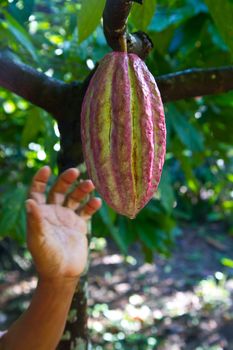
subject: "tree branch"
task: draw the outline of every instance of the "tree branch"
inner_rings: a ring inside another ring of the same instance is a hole
[[[66,141],[73,138],[68,137],[70,124],[77,124],[76,129],[76,144],[79,133],[78,129],[81,125],[77,121],[77,117],[80,113],[82,101],[90,79],[94,72],[82,83],[67,84],[58,80],[53,79],[22,63],[17,61],[15,57],[7,51],[0,51],[0,86],[1,86],[15,93],[52,114],[55,119],[59,121],[61,128],[67,129]],[[155,77],[164,102],[169,102],[181,99],[214,94],[221,93],[233,90],[233,66],[203,69],[196,68]],[[65,122],[66,128],[63,127]]]
[[[162,98],[164,102],[169,102],[182,99],[200,96],[222,93],[228,91],[233,90],[233,66],[227,66],[218,68],[200,69],[196,68],[174,73],[158,76],[156,79]]]
[[[24,98],[28,101],[42,108],[52,114],[57,119],[59,119],[66,91],[68,85],[58,80],[51,78],[44,74],[22,63],[8,50],[0,51],[0,86],[1,86],[11,91]]]
[[[113,50],[117,51],[121,51],[121,42],[124,37],[127,41],[127,46],[128,52],[136,54],[144,60],[153,47],[153,44],[150,39],[146,34],[142,32],[138,32],[131,34],[127,33],[126,30],[127,29],[126,22],[132,6],[132,1],[142,3],[142,0],[135,0],[131,1],[127,0],[107,0],[106,3],[103,15],[103,21],[104,33],[108,44]]]

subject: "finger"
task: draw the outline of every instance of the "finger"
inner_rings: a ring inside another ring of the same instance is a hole
[[[91,180],[85,180],[81,182],[75,189],[67,198],[65,205],[69,208],[75,210],[79,207],[81,201],[85,199],[94,189],[94,185]]]
[[[43,220],[42,214],[41,213],[40,208],[35,200],[31,199],[27,199],[29,200],[26,200],[27,221],[29,226],[30,226],[30,233],[31,231],[39,233],[42,232],[41,227]]]
[[[95,198],[90,199],[90,200],[82,209],[79,215],[84,218],[88,219],[89,218],[98,210],[99,210],[102,204],[102,200],[99,198],[93,197]]]
[[[31,198],[35,200],[38,204],[42,204],[46,202],[46,198],[45,193],[46,186],[51,173],[51,170],[49,166],[44,166],[37,172],[33,178],[31,187],[29,193],[29,198]]]
[[[63,204],[65,199],[65,195],[69,188],[76,180],[79,175],[80,174],[78,169],[74,168],[70,168],[62,173],[51,189],[49,193],[48,199],[48,203],[53,204],[58,204],[62,205]]]

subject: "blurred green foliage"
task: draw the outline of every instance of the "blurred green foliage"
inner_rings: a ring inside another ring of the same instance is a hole
[[[174,235],[179,234],[179,226],[182,221],[197,222],[223,220],[227,223],[229,232],[233,233],[232,213],[233,181],[232,117],[233,103],[233,91],[220,95],[194,98],[165,104],[167,131],[167,158],[158,192],[146,207],[139,214],[135,220],[130,220],[118,215],[104,203],[102,210],[93,218],[93,233],[100,237],[111,234],[124,254],[133,242],[140,241],[147,260],[151,260],[154,252],[169,255]],[[9,47],[19,59],[49,75],[68,82],[83,80],[98,61],[110,50],[105,41],[102,30],[101,15],[105,1],[93,0],[37,0],[5,0],[0,2],[0,48]],[[233,7],[232,1],[198,0],[144,1],[143,7],[136,3],[127,23],[131,31],[144,29],[154,42],[154,49],[146,62],[154,76],[194,67],[204,68],[232,64],[232,29]],[[25,235],[25,224],[24,201],[31,178],[37,169],[44,164],[49,164],[57,175],[56,157],[59,150],[59,136],[55,122],[47,113],[5,90],[0,88],[0,233],[1,237],[9,236],[23,243]]]

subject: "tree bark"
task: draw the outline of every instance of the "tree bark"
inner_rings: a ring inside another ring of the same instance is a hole
[[[51,114],[58,122],[66,155],[70,158],[70,161],[64,160],[64,153],[61,157],[60,163],[67,163],[60,167],[63,169],[73,163],[73,159],[82,159],[76,145],[80,144],[80,116],[82,100],[84,96],[89,82],[94,72],[92,71],[84,82],[75,82],[71,84],[67,84],[59,80],[51,78],[40,72],[16,60],[14,56],[7,51],[0,51],[0,85],[22,97],[33,104],[42,108]],[[160,90],[161,95],[164,102],[168,102],[195,97],[223,93],[233,90],[233,66],[224,66],[226,67],[200,68],[193,68],[178,72],[163,75],[155,77]],[[71,134],[74,134],[72,138]]]
[[[61,114],[61,110],[64,103],[65,93],[67,85],[63,82],[49,77],[33,68],[20,62],[18,58],[13,53],[8,50],[0,50],[0,86],[1,86],[17,94],[35,105],[40,107],[53,115],[55,119],[58,119]]]
[[[184,71],[158,76],[156,79],[163,101],[167,102],[194,97],[203,96],[222,93],[227,92],[233,89],[233,66],[228,66],[224,67],[202,69],[198,68],[189,69]]]
[[[67,320],[64,334],[62,339],[57,348],[57,350],[88,350],[90,342],[88,337],[87,320],[87,297],[88,289],[87,276],[87,272],[81,279],[73,298],[72,303]]]

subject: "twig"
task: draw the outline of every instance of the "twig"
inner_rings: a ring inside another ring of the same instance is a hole
[[[152,43],[148,36],[144,33],[138,32],[131,34],[127,33],[126,27],[127,19],[131,9],[133,1],[125,0],[107,0],[103,15],[103,19],[104,33],[108,44],[113,50],[117,51],[121,51],[121,43],[122,37],[126,37],[128,46],[127,51],[136,54],[143,59],[147,58],[146,57],[153,47]],[[142,0],[134,0],[134,2],[142,3]]]

